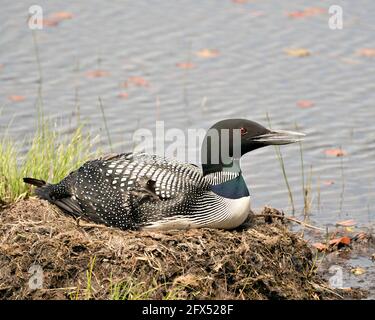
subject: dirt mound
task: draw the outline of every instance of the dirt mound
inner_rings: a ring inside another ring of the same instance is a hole
[[[81,221],[77,224],[73,218],[66,216],[45,201],[30,199],[15,204],[0,213],[0,299],[172,299],[334,299],[340,297],[337,293],[328,288],[326,284],[316,273],[313,254],[306,242],[292,233],[280,222],[267,223],[252,221],[245,230],[225,231],[208,229],[162,232],[145,232],[123,231]]]

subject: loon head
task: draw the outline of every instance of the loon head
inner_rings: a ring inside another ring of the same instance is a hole
[[[244,119],[227,119],[218,122],[211,127],[207,133],[202,148],[202,162],[203,170],[205,174],[216,171],[222,170],[223,168],[233,166],[233,159],[238,159],[243,155],[251,151],[270,145],[284,145],[299,142],[305,134],[292,131],[268,129],[256,122]]]
[[[240,139],[237,143],[241,143],[236,147],[240,146],[241,152],[241,156],[256,149],[270,145],[284,145],[299,142],[305,134],[293,131],[279,130],[274,130],[268,129],[256,122],[244,119],[227,119],[219,122],[212,126],[211,129],[221,131],[221,137],[224,137],[223,133],[227,130],[229,138],[229,152],[232,156],[235,153],[236,141],[235,137],[237,133]]]

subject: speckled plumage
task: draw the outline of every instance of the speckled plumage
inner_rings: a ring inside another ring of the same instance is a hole
[[[217,215],[221,214],[225,221],[226,200],[211,191],[211,186],[236,178],[239,173],[229,172],[220,172],[203,177],[201,169],[196,166],[145,154],[139,154],[127,153],[99,159],[88,162],[57,184],[53,185],[48,185],[37,190],[37,194],[48,199],[73,215],[85,217],[96,222],[105,224],[123,229],[135,229],[151,227],[156,223],[161,229],[164,223],[188,218],[196,227],[209,225],[213,221],[219,221]],[[149,180],[154,183],[152,191],[148,190],[144,186]],[[184,226],[188,228],[189,221]]]

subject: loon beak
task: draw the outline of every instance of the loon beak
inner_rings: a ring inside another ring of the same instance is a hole
[[[302,141],[302,139],[305,135],[305,134],[297,132],[292,131],[280,130],[270,130],[268,133],[252,137],[253,142],[258,142],[263,143],[267,145],[284,145],[298,142]]]

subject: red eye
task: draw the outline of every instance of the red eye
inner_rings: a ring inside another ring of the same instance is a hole
[[[241,135],[242,136],[243,136],[247,133],[247,129],[246,128],[242,128],[240,129]]]

